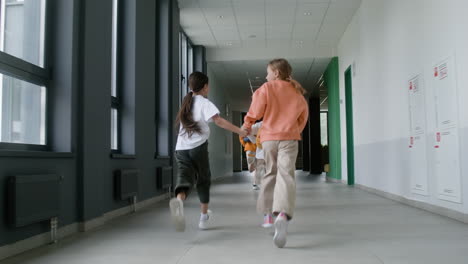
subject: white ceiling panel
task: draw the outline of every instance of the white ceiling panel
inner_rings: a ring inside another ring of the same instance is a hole
[[[229,27],[233,27],[237,26],[236,21],[234,15],[233,9],[229,7],[227,8],[223,8],[219,7],[221,8],[203,8],[201,9],[203,12],[205,16],[207,21],[211,27],[217,26],[218,27],[224,26]]]
[[[271,25],[267,26],[266,30],[267,32],[267,39],[291,39],[291,34],[292,36],[291,30],[293,29],[293,25],[291,24],[284,24],[282,25]]]
[[[315,87],[318,80],[328,65],[335,49],[346,28],[360,5],[361,0],[179,0],[181,26],[195,44],[205,46],[210,59],[208,66],[215,75],[223,88],[227,90],[234,104],[251,100],[250,80],[255,89],[265,82],[266,66],[269,61],[274,58],[291,56],[303,59],[290,59],[294,77],[302,83],[306,89],[310,90]],[[254,56],[257,60],[248,59],[249,55]],[[243,58],[248,60],[238,60]]]
[[[243,47],[266,47],[266,40],[263,38],[253,38],[249,39],[246,39],[242,40],[242,43]]]
[[[216,42],[216,41],[211,33],[201,32],[193,34],[192,33],[192,37],[190,38],[192,42],[205,41],[212,41]]]
[[[343,34],[346,29],[347,25],[343,24],[328,24],[324,26],[323,25],[322,29],[319,34],[319,39],[322,41],[330,41],[333,43],[338,43],[339,40]]]
[[[260,25],[265,26],[265,17],[262,11],[260,14],[258,10],[263,10],[263,6],[252,6],[254,7],[246,8],[239,8],[235,7],[234,9],[237,20],[237,22],[239,26],[252,25]]]
[[[328,11],[324,21],[325,24],[344,24],[348,25],[354,15],[355,11],[355,9],[345,8],[330,8]]]
[[[239,26],[239,30],[241,38],[244,40],[252,38],[261,39],[265,39],[266,35],[266,31],[265,26],[255,25],[251,25],[253,26]]]
[[[335,7],[350,8],[355,9],[359,8],[360,4],[361,4],[361,0],[332,0],[330,1],[330,5],[331,7]]]
[[[278,49],[282,49],[287,50],[285,49],[290,49],[292,43],[290,39],[267,39],[267,47],[272,48]],[[280,56],[280,54],[275,54],[277,55],[273,57]]]
[[[294,27],[293,38],[295,40],[315,40],[320,29],[320,25],[316,24],[311,24],[297,25]]]
[[[321,24],[328,8],[329,4],[327,3],[317,3],[313,4],[299,4],[296,13],[296,24]]]
[[[207,27],[206,20],[200,8],[184,8],[186,9],[181,9],[180,16],[180,21],[182,26],[185,27],[193,25],[202,25],[206,28]]]
[[[288,24],[293,24],[295,20],[296,9],[296,5],[285,2],[286,3],[271,4],[266,6],[265,11],[266,18],[267,24],[275,25]]]
[[[238,28],[236,27],[212,27],[212,31],[217,41],[231,41],[235,40],[239,41],[239,35]]]
[[[222,41],[218,41],[218,46],[221,50],[222,49],[238,48],[242,47],[242,42],[238,40],[226,40]]]

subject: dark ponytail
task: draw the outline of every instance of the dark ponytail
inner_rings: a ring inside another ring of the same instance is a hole
[[[191,137],[193,133],[200,133],[201,131],[200,127],[199,127],[198,123],[193,120],[192,107],[193,109],[193,92],[197,93],[201,91],[205,86],[208,82],[208,77],[204,74],[200,72],[193,72],[189,77],[189,86],[191,90],[184,98],[182,102],[182,105],[177,115],[176,121],[176,125],[181,124],[188,136]]]

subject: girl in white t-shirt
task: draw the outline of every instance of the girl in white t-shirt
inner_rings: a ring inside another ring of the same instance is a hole
[[[210,195],[211,176],[209,164],[208,149],[208,139],[210,135],[210,130],[208,123],[213,122],[220,127],[238,134],[243,137],[247,135],[247,131],[236,126],[219,116],[219,110],[207,97],[209,90],[208,81],[208,77],[204,74],[200,72],[193,72],[189,78],[189,85],[191,92],[187,94],[183,100],[181,108],[178,113],[176,123],[180,124],[180,127],[175,152],[177,167],[177,177],[175,190],[174,190],[176,198],[170,199],[170,204],[171,214],[177,231],[185,231],[185,219],[183,209],[183,202],[189,194],[195,184],[201,205],[201,213],[199,225],[200,230],[208,227],[209,212],[208,208]]]

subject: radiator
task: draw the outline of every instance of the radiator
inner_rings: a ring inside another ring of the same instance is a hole
[[[170,166],[166,166],[168,167],[157,167],[156,170],[156,188],[159,189],[167,189],[171,187],[172,185],[172,167]]]
[[[136,169],[119,169],[121,170],[116,170],[114,176],[115,196],[117,199],[124,200],[137,196],[138,192],[138,177],[139,171]]]
[[[12,176],[8,178],[7,189],[7,214],[9,224],[13,227],[20,227],[58,217],[59,213],[60,176],[53,174],[47,174],[45,175],[22,175]]]

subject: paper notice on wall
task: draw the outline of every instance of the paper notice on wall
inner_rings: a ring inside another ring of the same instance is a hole
[[[428,174],[426,132],[426,106],[424,86],[420,74],[408,80],[409,109],[410,125],[410,135],[409,139],[410,159],[410,181],[412,193],[423,195],[428,195],[428,181],[427,176]]]
[[[461,203],[461,182],[458,125],[458,100],[456,80],[456,68],[454,56],[451,56],[433,65],[434,72],[434,76],[432,77],[431,86],[433,90],[435,118],[434,145],[434,159],[435,163],[434,168],[436,179],[438,195],[438,199],[459,203]]]
[[[439,130],[457,126],[458,120],[458,114],[457,91],[456,85],[454,60],[452,56],[434,65],[434,67],[438,72],[437,76],[434,76],[432,83],[433,84],[435,104],[436,118],[436,126]]]
[[[420,134],[424,134],[426,130],[426,113],[425,109],[426,105],[425,100],[425,94],[423,84],[421,80],[420,75],[417,76],[409,80],[408,84],[409,90],[409,100],[410,122],[410,131],[412,135]]]
[[[409,165],[410,170],[409,172],[411,176],[410,178],[411,190],[412,193],[423,195],[428,195],[428,179],[427,177],[428,173],[427,154],[426,134],[421,134],[416,136],[412,137],[412,144],[410,150],[410,167]]]
[[[459,148],[458,129],[454,128],[450,128],[447,130],[440,132],[440,139],[438,143],[439,147],[434,149],[435,153],[435,172],[437,179],[437,187],[439,199],[459,203],[461,203],[461,185],[459,155]]]

